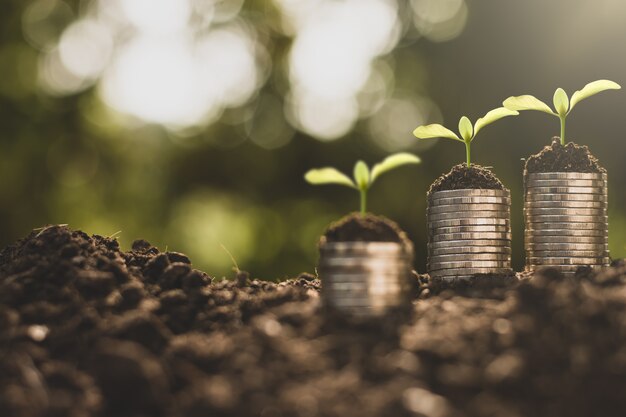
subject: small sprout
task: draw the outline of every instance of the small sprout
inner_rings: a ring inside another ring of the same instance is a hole
[[[355,165],[352,179],[334,168],[328,167],[310,170],[305,175],[305,180],[309,183],[314,185],[331,184],[336,184],[345,186],[356,189],[360,192],[361,201],[360,212],[365,215],[367,208],[367,193],[377,178],[381,175],[386,172],[407,164],[416,164],[422,162],[417,156],[407,153],[397,153],[386,158],[381,162],[375,165],[370,172],[366,163],[362,161],[358,161]]]
[[[545,103],[531,95],[513,96],[506,99],[503,104],[507,109],[520,111],[525,110],[532,110],[541,111],[560,118],[561,135],[560,133],[561,144],[565,145],[565,122],[567,117],[577,103],[584,99],[606,90],[615,89],[621,89],[621,85],[609,80],[598,80],[585,85],[582,89],[577,91],[569,98],[566,93],[562,88],[557,88],[554,94],[553,99],[554,111]]]
[[[511,116],[519,114],[519,112],[501,107],[490,111],[484,116],[478,119],[473,126],[471,122],[466,116],[461,117],[458,128],[460,136],[450,130],[439,124],[432,124],[418,127],[412,132],[418,139],[438,138],[447,138],[459,141],[465,144],[466,150],[466,159],[468,168],[471,164],[471,143],[482,128],[506,116]]]

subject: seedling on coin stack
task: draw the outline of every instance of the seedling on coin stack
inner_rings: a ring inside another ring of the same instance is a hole
[[[554,111],[545,103],[530,95],[510,97],[502,104],[512,110],[536,110],[558,117],[560,121],[561,136],[553,138],[552,144],[528,159],[524,170],[525,196],[524,204],[526,264],[528,270],[533,271],[542,267],[554,267],[567,274],[573,274],[579,267],[587,265],[593,267],[606,266],[609,262],[608,242],[607,189],[607,174],[586,146],[565,142],[565,122],[574,107],[582,100],[603,91],[622,88],[616,83],[608,80],[600,80],[589,83],[570,97],[559,87],[553,97]]]
[[[368,317],[382,315],[391,310],[410,308],[409,294],[413,256],[413,246],[405,233],[393,222],[381,216],[377,216],[367,213],[367,194],[374,182],[384,173],[407,164],[415,164],[420,162],[419,157],[406,153],[399,153],[389,157],[373,167],[371,171],[363,161],[356,162],[353,179],[330,167],[311,170],[305,174],[305,179],[312,184],[337,184],[358,190],[361,197],[360,213],[352,213],[330,226],[320,240],[319,246],[320,256],[318,270],[322,283],[322,298],[326,307],[355,317]]]
[[[511,275],[510,193],[490,170],[471,163],[471,145],[477,134],[483,127],[504,117],[518,115],[517,111],[500,108],[488,112],[484,117],[478,119],[474,125],[464,115],[459,122],[459,135],[439,124],[433,124],[416,128],[413,134],[420,139],[428,139],[441,137],[463,142],[466,149],[466,163],[455,166],[452,170],[435,181],[428,192],[427,222],[429,231],[428,254],[428,271],[432,280],[436,282],[447,283],[470,279],[479,274]]]

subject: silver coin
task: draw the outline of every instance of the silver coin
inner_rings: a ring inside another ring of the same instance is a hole
[[[365,267],[379,269],[397,269],[405,266],[409,264],[409,262],[402,258],[381,258],[373,257],[369,258],[355,257],[322,257],[319,262],[319,266],[340,267]]]
[[[608,189],[604,187],[534,187],[527,189],[526,193],[539,194],[580,194],[605,195]]]
[[[473,254],[469,255],[467,254],[439,255],[430,257],[430,262],[444,262],[473,261],[511,261],[511,256],[506,254],[490,253],[481,253],[479,254]]]
[[[585,180],[606,180],[607,178],[606,173],[591,173],[569,172],[557,172],[535,173],[528,173],[525,169],[524,173],[524,177],[530,180],[545,180],[562,179]]]
[[[581,268],[589,267],[592,269],[600,269],[601,267],[608,266],[608,264],[601,265],[526,265],[526,267],[529,271],[533,272],[548,268],[554,268],[560,271],[565,274],[568,273],[573,274]]]
[[[526,226],[535,230],[544,230],[548,229],[555,230],[601,230],[605,231],[608,230],[607,224],[603,223],[578,223],[560,222],[558,223],[530,223]]]
[[[538,251],[551,250],[560,250],[601,251],[605,250],[608,251],[608,244],[604,243],[596,244],[566,243],[528,243],[526,246],[526,250],[534,250]]]
[[[407,292],[407,288],[396,287],[398,288],[355,288],[343,290],[339,290],[334,288],[322,288],[321,293],[324,296],[329,296],[335,298],[364,298],[371,297],[394,296],[399,296],[403,295]]]
[[[472,254],[498,254],[509,255],[511,254],[511,250],[510,246],[460,246],[462,247],[439,248],[429,248],[429,253],[431,256],[448,255],[459,255],[472,256]]]
[[[446,190],[438,191],[429,194],[428,199],[435,200],[443,198],[460,197],[470,197],[485,196],[506,197],[510,197],[510,191],[505,189],[506,190],[484,189],[460,189],[456,190]]]
[[[457,247],[505,247],[503,246],[510,247],[510,241],[505,240],[483,239],[475,239],[471,240],[456,240],[436,242],[428,242],[428,247],[434,249]]]
[[[431,242],[451,241],[464,240],[473,240],[477,239],[482,240],[511,240],[511,233],[493,232],[475,232],[471,233],[460,233],[438,234],[435,235],[430,238]]]
[[[565,194],[543,193],[527,192],[525,195],[525,201],[529,202],[536,201],[585,201],[604,202],[604,203],[608,202],[608,198],[606,195],[592,194]]]
[[[359,298],[330,298],[325,301],[330,305],[334,307],[340,308],[347,307],[369,307],[373,308],[382,307],[388,307],[403,304],[405,300],[403,297],[396,297],[388,298],[375,297],[371,298],[367,298],[363,299]]]
[[[526,216],[526,223],[558,223],[562,222],[581,223],[608,223],[608,216],[604,215],[605,216],[586,216],[564,215],[534,215],[530,216]]]
[[[395,242],[325,242],[320,245],[319,249],[323,256],[354,256],[358,255],[367,256],[373,255],[380,256],[385,255],[404,256],[412,253],[412,248]]]
[[[436,262],[432,262],[426,266],[428,266],[429,271],[433,271],[443,269],[473,268],[505,268],[510,267],[510,260],[500,261],[493,260],[491,261],[462,261]]]
[[[529,244],[546,243],[559,243],[563,244],[567,243],[576,244],[601,244],[608,243],[608,239],[606,236],[598,237],[588,237],[566,236],[534,236],[531,238],[526,237],[525,242],[525,246],[528,246]]]
[[[592,201],[526,201],[523,206],[526,208],[576,208],[599,209],[608,209],[608,203],[604,202]]]
[[[524,208],[524,213],[530,216],[537,215],[563,215],[570,216],[568,215],[582,216],[602,216],[606,215],[606,210],[604,209],[571,208]]]
[[[526,250],[526,256],[529,257],[608,257],[610,253],[606,250],[597,251],[563,250],[546,250],[542,251]]]
[[[446,205],[469,204],[499,204],[510,205],[511,201],[510,197],[482,196],[475,196],[473,197],[447,197],[434,199],[429,202],[432,206],[439,205]]]
[[[502,225],[503,226],[495,225],[482,225],[480,226],[466,226],[444,227],[435,229],[431,229],[431,233],[436,235],[437,234],[462,233],[481,232],[510,232],[510,227]]]
[[[495,268],[464,268],[450,269],[434,270],[428,272],[431,277],[452,276],[470,276],[478,274],[508,274],[512,272],[511,267],[502,267],[498,268],[494,267]]]
[[[591,236],[595,237],[598,236],[608,236],[608,230],[583,230],[561,229],[526,229],[525,234],[530,237],[531,236],[578,236],[582,237]]]
[[[607,187],[608,183],[606,180],[586,180],[568,179],[546,180],[528,179],[525,184],[528,188],[535,187],[601,187]]]
[[[429,206],[427,209],[427,213],[431,214],[446,213],[452,213],[470,211],[496,211],[508,213],[510,212],[510,205],[494,204],[460,204],[458,205],[447,205]]]
[[[496,218],[509,219],[510,215],[509,212],[495,211],[464,211],[462,212],[447,213],[429,214],[427,216],[427,220],[429,221],[449,220],[465,218]]]
[[[433,221],[428,223],[429,229],[436,229],[446,227],[471,226],[494,225],[500,225],[509,226],[510,224],[509,219],[495,218],[466,218],[464,219],[457,219],[447,220]]]
[[[608,263],[611,261],[605,257],[596,258],[592,257],[530,257],[527,259],[527,263],[534,265],[603,265]]]

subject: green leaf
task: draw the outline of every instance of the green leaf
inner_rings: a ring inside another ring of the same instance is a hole
[[[482,128],[504,117],[518,115],[519,112],[502,107],[500,107],[486,113],[483,117],[477,120],[474,126],[474,138]]]
[[[621,89],[620,85],[612,81],[608,80],[597,80],[586,85],[580,90],[573,93],[570,103],[570,112],[577,103],[584,99],[603,91],[611,89]]]
[[[371,178],[370,182],[372,183],[382,174],[386,172],[394,169],[403,165],[410,164],[417,164],[421,162],[420,158],[412,154],[408,153],[397,153],[386,158],[381,162],[375,165],[374,166],[371,173]]]
[[[462,141],[455,133],[450,130],[439,124],[429,124],[431,125],[420,126],[413,131],[414,136],[420,139],[437,138],[447,138]]]
[[[335,184],[347,186],[353,188],[357,188],[353,181],[347,176],[334,168],[328,167],[324,167],[326,168],[313,169],[309,171],[305,174],[305,180],[311,184],[317,185],[326,184]]]
[[[556,110],[559,116],[566,116],[569,109],[569,99],[565,91],[561,88],[557,88],[554,94],[553,99],[553,103]]]
[[[469,141],[472,139],[473,135],[473,127],[469,119],[465,116],[464,116],[459,120],[459,124],[458,126],[461,136],[465,141]]]
[[[522,95],[520,96],[513,96],[508,98],[503,102],[503,106],[508,109],[518,111],[528,110],[532,110],[541,111],[546,113],[551,114],[556,116],[557,114],[552,111],[549,106],[540,100],[535,97],[531,95]]]
[[[363,190],[369,188],[370,182],[370,175],[369,170],[365,162],[359,161],[355,164],[354,171],[354,180],[359,190]]]

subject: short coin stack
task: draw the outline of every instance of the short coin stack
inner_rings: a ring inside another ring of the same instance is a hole
[[[609,263],[608,240],[608,224],[607,207],[608,203],[607,184],[607,177],[605,173],[558,172],[546,173],[525,173],[525,201],[524,205],[526,264],[528,270],[533,271],[541,267],[556,267],[564,273],[572,274],[581,266],[605,266]]]
[[[322,283],[321,294],[324,304],[332,309],[355,316],[374,316],[381,315],[392,309],[410,306],[410,285],[413,257],[412,245],[393,242],[321,242],[320,247],[320,257],[318,271]]]
[[[459,280],[470,279],[477,274],[507,274],[511,273],[510,190],[482,189],[461,189],[438,191],[429,194],[427,216],[427,222],[429,231],[428,254],[428,272],[433,280]]]

